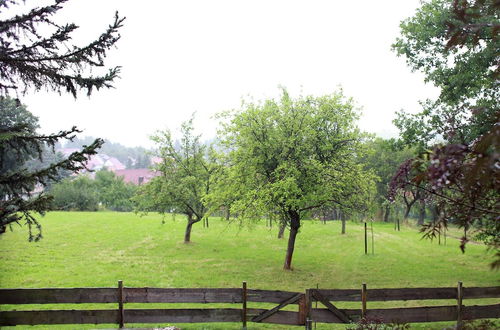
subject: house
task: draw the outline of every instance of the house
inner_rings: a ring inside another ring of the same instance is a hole
[[[126,183],[132,183],[138,185],[144,184],[150,181],[154,177],[159,175],[159,173],[146,168],[142,168],[140,169],[126,169],[118,170],[114,171],[117,177],[122,177]]]

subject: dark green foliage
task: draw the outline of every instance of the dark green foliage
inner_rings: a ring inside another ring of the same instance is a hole
[[[106,170],[102,170],[95,173],[95,187],[99,201],[106,208],[115,211],[133,211],[133,205],[131,199],[135,194],[138,187],[131,183],[125,183],[122,177],[117,177],[113,172]]]
[[[44,186],[60,178],[64,171],[77,172],[85,168],[85,164],[101,145],[104,141],[97,139],[87,145],[79,152],[72,153],[67,159],[56,159],[48,165],[33,168],[26,162],[36,157],[43,163],[43,153],[48,147],[53,153],[55,144],[61,140],[72,140],[79,131],[75,128],[50,135],[40,135],[36,134],[37,120],[17,101],[5,96],[13,92],[18,96],[31,89],[37,91],[44,89],[60,93],[67,92],[76,97],[78,92],[83,89],[90,95],[94,89],[111,86],[119,71],[118,67],[111,68],[107,73],[92,75],[92,71],[104,66],[104,59],[108,50],[113,47],[120,37],[118,31],[124,19],[116,15],[113,23],[97,39],[82,47],[71,44],[72,34],[78,27],[74,24],[57,24],[53,18],[67,0],[56,0],[53,5],[32,8],[25,13],[10,17],[5,16],[0,22],[0,109],[1,113],[0,138],[0,234],[6,230],[6,226],[24,219],[30,229],[30,241],[41,238],[40,225],[30,212],[44,213],[49,207],[52,198],[44,193],[34,194],[33,188]],[[0,10],[3,15],[10,7],[26,3],[14,0],[0,0]],[[36,233],[31,232],[32,225],[39,229]]]
[[[64,139],[73,139],[78,131],[75,127],[68,131],[64,131],[51,135],[37,135],[35,130],[38,126],[38,119],[30,113],[16,100],[6,97],[0,97],[0,225],[0,232],[5,232],[6,226],[24,219],[30,228],[35,225],[38,229],[35,233],[30,230],[30,240],[38,240],[41,236],[40,226],[30,212],[34,211],[42,214],[49,208],[52,197],[42,193],[32,193],[36,187],[41,188],[61,178],[66,171],[75,172],[85,169],[85,164],[91,155],[95,154],[97,149],[102,144],[103,140],[97,140],[92,144],[86,147],[80,152],[73,153],[66,159],[59,159],[45,166],[30,166],[36,158],[41,163],[45,162],[43,156],[47,148],[53,149],[57,141]]]
[[[93,180],[85,176],[78,176],[80,177],[66,179],[59,183],[54,185],[50,192],[53,197],[53,205],[54,209],[59,210],[88,211],[97,211],[99,207],[99,203],[98,194],[95,183]]]
[[[407,148],[402,149],[398,147],[396,141],[392,140],[385,140],[380,137],[366,143],[365,153],[362,156],[362,162],[366,170],[371,170],[377,175],[379,179],[376,183],[377,191],[376,203],[378,208],[382,211],[384,221],[389,221],[389,214],[391,209],[389,204],[388,189],[389,184],[394,174],[397,170],[400,164],[406,160],[412,158],[414,155],[414,150]]]
[[[420,152],[419,156],[401,166],[391,184],[393,193],[411,186],[433,196],[441,211],[438,219],[424,228],[425,235],[432,238],[439,234],[451,219],[464,229],[461,247],[463,252],[472,232],[477,238],[484,241],[500,255],[499,195],[500,187],[499,159],[500,133],[500,85],[498,80],[500,72],[500,44],[499,40],[500,26],[500,2],[493,0],[466,1],[462,0],[434,0],[425,2],[415,15],[401,24],[401,36],[393,46],[399,55],[404,55],[412,69],[422,71],[427,79],[442,90],[437,100],[423,102],[423,112],[413,115],[401,112],[395,122],[401,132],[401,143],[418,147]],[[492,266],[500,268],[500,258]]]
[[[68,91],[76,98],[78,90],[83,89],[90,95],[94,89],[107,88],[112,87],[112,81],[118,76],[119,67],[111,68],[106,74],[93,76],[88,69],[95,67],[103,67],[107,51],[113,47],[120,38],[118,30],[122,25],[124,19],[116,14],[113,23],[95,40],[84,46],[75,46],[68,43],[72,38],[72,33],[79,28],[74,23],[62,24],[57,24],[52,18],[62,7],[67,0],[56,0],[53,5],[34,8],[25,13],[0,21],[0,93],[5,94],[12,90],[24,92],[32,88],[37,91],[45,88],[59,93]],[[4,13],[11,5],[17,5],[19,1],[0,0],[0,10]],[[48,30],[45,36],[41,33],[42,27]]]
[[[440,88],[441,93],[438,99],[434,101],[427,100],[423,104],[423,112],[414,115],[403,112],[399,113],[395,123],[401,131],[402,140],[408,144],[421,146],[425,149],[435,143],[436,138],[452,143],[470,144],[478,137],[489,131],[497,121],[500,95],[499,74],[499,63],[500,45],[498,36],[500,29],[500,4],[496,0],[473,1],[433,0],[424,3],[414,16],[401,23],[401,36],[393,46],[398,55],[406,57],[407,62],[411,69],[423,72],[427,80]]]
[[[53,208],[57,210],[88,211],[94,211],[98,210],[100,205],[107,209],[115,211],[132,211],[133,207],[131,199],[135,194],[137,189],[135,185],[124,182],[122,177],[117,177],[113,172],[106,170],[101,170],[95,173],[95,180],[86,175],[81,175],[77,177],[68,178],[59,183],[55,184],[49,193],[54,196]]]

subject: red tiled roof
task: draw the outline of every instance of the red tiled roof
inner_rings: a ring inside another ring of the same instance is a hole
[[[124,178],[124,181],[128,183],[132,183],[138,185],[146,183],[152,179],[154,177],[158,175],[157,172],[152,171],[146,168],[141,168],[143,169],[131,169],[117,170],[116,169],[115,174]]]

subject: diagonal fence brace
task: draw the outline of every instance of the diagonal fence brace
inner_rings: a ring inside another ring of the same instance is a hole
[[[253,323],[254,322],[260,322],[264,319],[269,317],[277,312],[282,308],[290,304],[297,302],[303,295],[302,293],[299,293],[284,301],[277,306],[258,315],[252,318]]]
[[[352,320],[343,312],[330,303],[328,299],[323,296],[320,292],[316,290],[312,290],[312,294],[315,299],[323,304],[331,312],[344,323],[350,323]]]

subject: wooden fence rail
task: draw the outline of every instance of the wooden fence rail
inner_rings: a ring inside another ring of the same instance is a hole
[[[36,310],[24,311],[8,310],[0,311],[0,326],[48,324],[117,324],[122,328],[127,323],[194,323],[217,322],[241,322],[245,330],[247,321],[302,326],[309,328],[312,322],[329,323],[346,323],[357,322],[362,317],[400,323],[449,321],[457,321],[460,327],[462,320],[489,318],[500,318],[500,298],[495,305],[464,306],[463,301],[469,299],[489,298],[498,299],[500,295],[500,287],[462,287],[461,282],[457,287],[439,288],[412,288],[368,289],[365,283],[360,289],[308,289],[305,293],[295,292],[247,289],[244,282],[242,288],[125,288],[120,280],[117,288],[69,288],[27,289],[0,289],[0,305],[55,304],[76,304],[89,303],[93,304],[114,303],[118,304],[118,309],[78,310]],[[215,303],[238,304],[237,308],[133,309],[124,307],[129,303],[180,303],[211,304]],[[369,303],[383,301],[428,300],[444,300],[457,300],[455,305],[375,309],[369,309]],[[336,302],[360,302],[360,309],[347,309],[335,307]],[[272,309],[248,308],[248,303],[266,303],[277,304]],[[287,305],[294,305],[297,311],[281,310]],[[321,304],[322,308],[311,308],[314,302]]]

